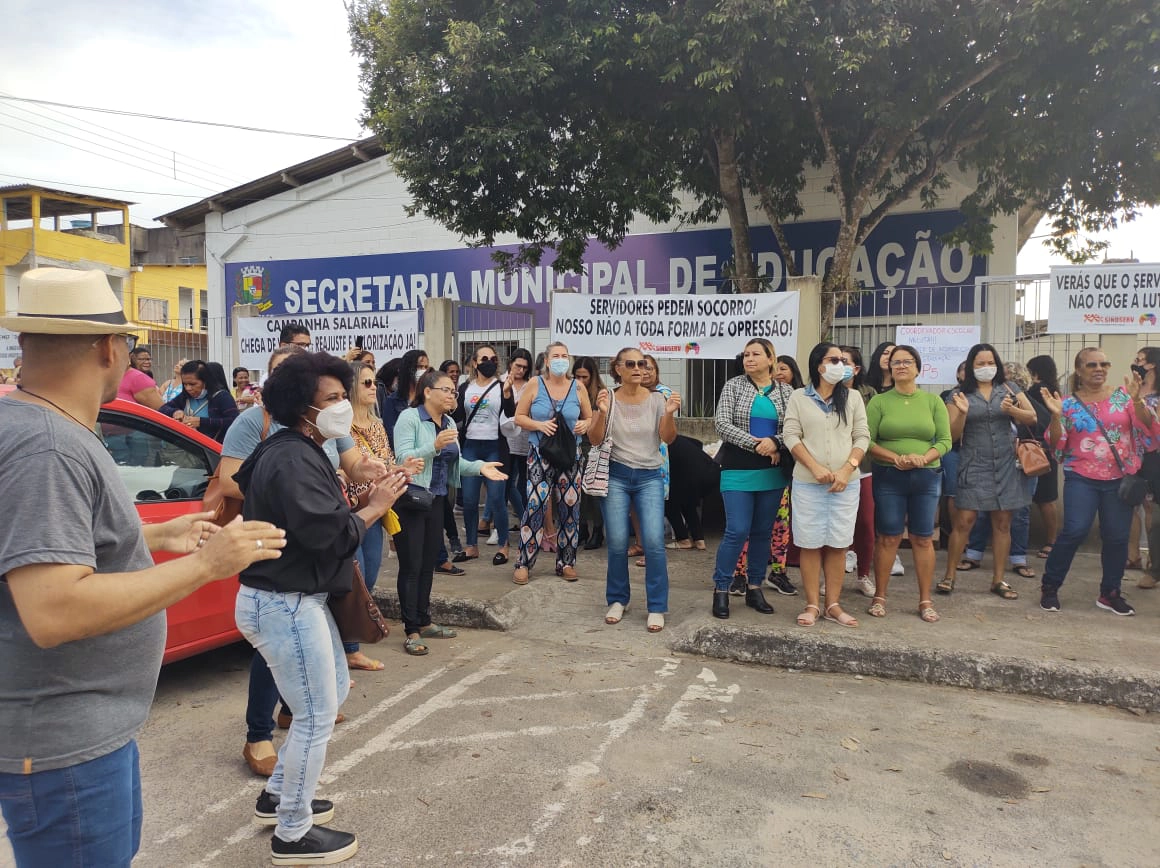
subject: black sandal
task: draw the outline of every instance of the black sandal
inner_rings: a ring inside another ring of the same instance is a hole
[[[1025,579],[1032,579],[1036,578],[1036,573],[1031,568],[1024,564],[1020,565],[1016,565],[1011,568],[1013,573]]]
[[[962,558],[956,567],[956,571],[971,571],[980,568],[981,562],[972,560],[967,558]]]
[[[991,585],[990,592],[1005,600],[1014,600],[1018,599],[1018,594],[1006,581],[1001,581]]]
[[[936,589],[938,593],[948,595],[952,593],[955,585],[956,577],[949,575],[936,584]]]

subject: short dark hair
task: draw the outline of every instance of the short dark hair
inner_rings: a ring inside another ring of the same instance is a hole
[[[913,356],[916,367],[916,373],[921,372],[922,366],[921,356],[918,350],[912,346],[907,345],[898,344],[891,350],[888,361],[892,363],[895,352],[903,351],[908,353]]]
[[[974,362],[977,356],[982,352],[988,351],[992,353],[997,369],[996,375],[992,381],[992,385],[1002,385],[1006,380],[1005,369],[998,352],[993,346],[987,343],[980,343],[972,346],[964,362],[964,375],[960,390],[965,393],[972,393],[978,390],[978,382],[974,374]]]
[[[241,366],[233,368],[231,376],[235,383],[238,373],[245,372],[249,375],[249,369]]]
[[[800,389],[804,387],[804,382],[798,366],[794,357],[787,354],[778,355],[776,361],[780,364],[784,364],[791,370],[791,382],[789,385],[794,389]]]
[[[310,353],[304,352],[291,355],[274,369],[266,381],[262,395],[264,405],[274,420],[286,427],[296,427],[315,400],[319,379],[325,375],[338,379],[348,394],[353,386],[354,374],[348,362],[324,352]]]
[[[135,357],[144,354],[151,354],[151,349],[149,345],[143,344],[137,344],[130,352],[131,357]]]
[[[455,359],[446,359],[439,365],[438,370],[442,372],[447,373],[450,367],[454,366],[462,372],[463,365]]]
[[[1046,389],[1052,393],[1057,393],[1061,392],[1058,380],[1058,368],[1053,358],[1049,355],[1038,355],[1028,360],[1027,369],[1032,374],[1043,384]]]
[[[451,379],[447,373],[437,370],[429,369],[418,381],[410,406],[416,408],[421,406],[425,403],[427,390],[435,387],[438,382],[445,379],[449,380]],[[456,385],[452,383],[453,388]]]
[[[280,331],[279,343],[286,344],[292,343],[293,337],[299,335],[304,335],[310,337],[309,329],[303,325],[295,323],[286,325]]]

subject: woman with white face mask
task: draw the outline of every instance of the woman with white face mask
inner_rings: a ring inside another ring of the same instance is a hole
[[[968,537],[980,511],[989,511],[993,537],[993,576],[990,591],[1005,600],[1015,600],[1019,595],[1003,578],[1011,544],[1011,518],[1014,511],[1029,505],[1031,497],[1025,478],[1015,461],[1015,425],[1026,431],[1038,419],[1027,396],[1017,384],[1007,382],[1003,365],[995,348],[988,344],[975,344],[966,357],[963,383],[954,390],[947,404],[952,439],[960,442],[960,465],[957,480],[954,523],[949,542],[946,576],[937,585],[938,593],[949,594],[954,590],[957,569],[972,569],[974,562],[960,562]]]
[[[800,565],[806,605],[796,622],[801,626],[812,626],[819,616],[847,627],[858,627],[857,620],[842,610],[839,600],[843,582],[846,550],[852,542],[860,497],[859,467],[870,442],[866,412],[860,392],[842,386],[846,368],[840,346],[823,342],[812,349],[808,363],[809,385],[794,392],[789,401],[784,430],[785,444],[795,459],[794,484],[791,490],[791,515],[795,541],[801,550]],[[825,571],[825,609],[820,604],[820,577]]]

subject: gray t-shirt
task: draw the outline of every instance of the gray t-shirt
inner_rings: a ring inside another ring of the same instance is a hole
[[[0,773],[26,773],[68,767],[101,757],[127,744],[146,720],[152,702],[165,644],[166,624],[164,612],[116,632],[41,650],[31,641],[19,617],[5,577],[10,570],[32,564],[85,565],[100,573],[135,571],[153,566],[137,513],[109,453],[92,432],[44,407],[9,398],[0,400],[0,495],[8,518],[0,524],[0,596]]]
[[[655,469],[663,466],[664,459],[660,452],[659,425],[664,413],[667,398],[659,392],[651,392],[645,401],[639,404],[628,404],[617,399],[615,394],[611,397],[615,403],[611,416],[610,433],[613,443],[610,457],[612,461],[637,469]]]
[[[265,415],[262,407],[254,406],[241,413],[230,426],[223,441],[222,455],[244,461],[252,454],[262,440],[262,433],[265,426]],[[322,448],[332,462],[333,467],[337,470],[340,465],[340,454],[355,447],[354,439],[348,436],[339,438],[326,440]],[[267,438],[281,430],[284,426],[271,419],[266,434]]]

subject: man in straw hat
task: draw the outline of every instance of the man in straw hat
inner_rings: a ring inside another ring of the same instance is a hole
[[[45,268],[28,271],[19,282],[19,313],[0,317],[0,326],[19,333],[24,362],[20,390],[0,400],[0,496],[13,520],[0,525],[0,792],[0,803],[18,866],[79,865],[128,866],[139,846],[142,815],[136,735],[151,706],[165,643],[165,608],[212,581],[233,575],[257,560],[279,558],[285,534],[269,523],[237,521],[218,531],[205,512],[144,528],[95,428],[101,403],[113,398],[128,364],[132,330],[103,272]],[[150,549],[190,555],[154,566]]]

